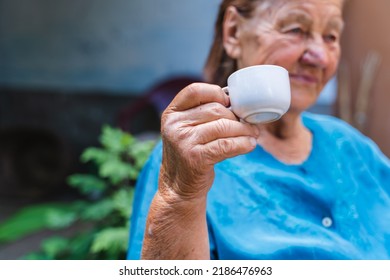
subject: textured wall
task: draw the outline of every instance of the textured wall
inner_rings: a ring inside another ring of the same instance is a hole
[[[140,92],[159,80],[175,74],[191,74],[200,75],[211,39],[214,20],[219,0],[198,0],[194,1],[160,0],[54,0],[0,0],[0,86],[35,87],[50,87],[74,90],[96,88],[117,92]]]

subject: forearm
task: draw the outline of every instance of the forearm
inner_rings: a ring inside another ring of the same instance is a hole
[[[197,83],[188,86],[178,93],[162,115],[161,120],[161,132],[163,143],[163,152],[158,191],[153,200],[148,215],[141,258],[148,259],[209,259],[210,255],[206,217],[206,198],[214,179],[214,165],[222,160],[246,153],[254,149],[256,145],[255,137],[258,133],[258,129],[254,126],[240,122],[234,114],[227,108],[230,103],[229,98],[219,86],[201,83]]]
[[[142,253],[142,259],[210,259],[208,236],[206,217],[206,198],[198,199],[195,201],[188,201],[178,200],[174,197],[170,197],[157,192],[152,202],[147,221]]]

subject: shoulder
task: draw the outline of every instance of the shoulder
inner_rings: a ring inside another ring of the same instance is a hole
[[[374,141],[354,127],[346,122],[333,116],[313,114],[311,113],[304,113],[303,118],[304,124],[320,139],[323,144],[333,148],[350,152],[354,151],[362,157],[366,159],[386,158],[378,146]]]
[[[357,131],[356,129],[346,122],[336,117],[328,115],[324,115],[316,114],[305,112],[302,116],[303,121],[305,125],[306,125],[310,128],[318,129],[330,132],[341,130],[341,131],[345,131],[347,133],[356,133]]]
[[[358,130],[346,122],[336,117],[328,115],[324,115],[309,113],[304,113],[302,118],[305,125],[315,134],[319,134],[323,137],[327,138],[327,137],[335,139],[333,140],[342,139],[347,139],[350,141],[358,143],[362,143],[370,141],[368,137],[363,134]]]

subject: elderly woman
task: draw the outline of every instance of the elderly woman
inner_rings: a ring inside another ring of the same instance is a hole
[[[314,104],[323,87],[335,73],[340,55],[340,38],[343,27],[342,12],[343,0],[224,0],[221,5],[216,25],[215,39],[205,69],[207,83],[192,84],[180,91],[164,112],[162,118],[162,144],[158,145],[138,181],[133,214],[128,258],[164,259],[390,259],[390,163],[373,142],[348,125],[333,117],[310,114],[303,111]],[[252,125],[240,121],[229,109],[229,98],[222,90],[228,76],[237,69],[258,64],[270,64],[282,66],[288,70],[291,84],[291,106],[288,112],[276,122]]]

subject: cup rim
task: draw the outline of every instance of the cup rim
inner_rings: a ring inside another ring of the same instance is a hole
[[[270,68],[274,68],[278,69],[283,70],[288,73],[287,69],[283,67],[278,65],[266,64],[257,64],[259,65],[254,65],[242,68],[239,69],[235,71],[229,75],[228,79],[233,75],[237,74],[241,72],[250,70],[251,69],[261,67]]]

